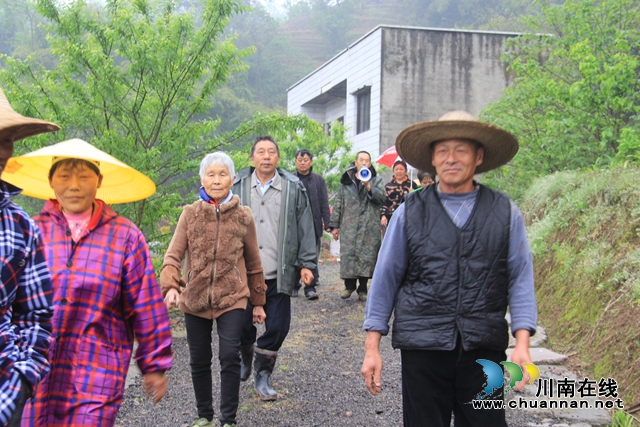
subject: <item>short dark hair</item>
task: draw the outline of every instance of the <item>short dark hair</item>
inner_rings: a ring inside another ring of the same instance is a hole
[[[309,150],[305,149],[298,149],[295,154],[294,159],[296,159],[300,156],[309,156],[310,159],[313,159],[313,155]]]
[[[280,156],[280,152],[279,147],[275,140],[272,136],[268,135],[264,135],[260,136],[256,136],[256,137],[253,144],[251,149],[250,156],[251,158],[254,154],[255,148],[258,142],[264,141],[266,140],[271,142],[275,145],[277,152],[278,156]]]
[[[429,172],[425,171],[420,171],[418,174],[418,180],[421,181],[426,177],[433,179],[433,175]]]
[[[393,164],[392,169],[396,169],[394,168],[398,165],[402,165],[405,169],[405,172],[408,168],[407,163],[402,160],[396,160]]]
[[[80,166],[84,166],[93,171],[99,176],[101,175],[99,168],[93,163],[89,161],[83,159],[75,158],[68,158],[59,161],[53,164],[50,169],[49,174],[49,179],[51,179],[57,169],[61,166],[69,166],[72,168],[77,168]]]
[[[360,151],[356,154],[355,159],[356,160],[357,160],[359,155],[364,153],[368,155],[371,162],[371,156],[369,152],[363,150],[361,151]]]

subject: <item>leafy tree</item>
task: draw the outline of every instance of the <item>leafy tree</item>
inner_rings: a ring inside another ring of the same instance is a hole
[[[328,54],[333,55],[346,48],[352,39],[349,35],[355,21],[355,12],[359,3],[355,0],[313,0],[313,4],[312,8],[313,14],[313,24],[327,42]]]
[[[32,53],[35,60],[47,68],[53,68],[55,65],[55,60],[49,50],[44,31],[41,25],[44,21],[43,17],[38,14],[35,1],[31,0],[2,0],[0,3],[0,54],[7,54],[19,58],[25,58]]]
[[[532,20],[531,25],[539,31],[513,40],[505,57],[510,69],[517,77],[499,101],[487,107],[483,113],[485,119],[514,133],[519,139],[521,148],[511,165],[489,175],[496,185],[504,185],[518,193],[518,187],[524,188],[533,177],[549,174],[559,170],[595,167],[608,164],[614,160],[627,161],[638,161],[640,130],[638,122],[640,63],[638,53],[640,34],[637,24],[640,20],[640,2],[636,0],[568,0],[562,5],[544,6],[542,18]]]
[[[292,0],[287,0],[285,3],[285,7],[287,11],[287,19],[293,19],[299,17],[303,17],[311,14],[311,7],[308,1],[304,0],[298,0],[300,1]]]
[[[272,17],[258,1],[247,1],[247,12],[234,16],[231,20],[229,27],[237,36],[236,44],[239,48],[246,49],[250,48],[255,50],[252,55],[243,60],[249,66],[246,71],[248,88],[250,88],[252,100],[261,104],[268,108],[281,108],[286,106],[286,92],[289,86],[314,69],[312,63],[308,56],[299,49],[293,47],[289,39],[280,32],[281,23]]]
[[[526,32],[534,31],[529,27],[528,23],[531,17],[535,16],[539,17],[541,14],[541,5],[539,1],[523,0],[500,0],[487,9],[482,20],[478,22],[477,28],[483,30]]]
[[[234,141],[241,133],[212,136],[219,121],[200,116],[209,110],[214,93],[230,74],[244,68],[241,61],[251,50],[239,50],[223,32],[231,15],[243,11],[237,0],[204,0],[198,4],[203,12],[196,18],[191,7],[177,8],[175,2],[168,0],[108,0],[105,7],[97,7],[80,0],[58,4],[53,0],[40,0],[37,5],[40,12],[50,23],[47,29],[51,46],[59,61],[55,69],[47,70],[35,64],[32,58],[24,61],[4,56],[8,68],[0,72],[0,81],[15,109],[30,116],[49,119],[61,125],[63,130],[57,134],[31,138],[18,147],[19,151],[33,150],[45,144],[73,137],[82,138],[145,173],[156,183],[158,191],[149,199],[116,207],[118,211],[143,227],[149,240],[157,239],[159,218],[178,218],[182,198],[191,183],[184,179],[195,172],[204,153],[210,152]],[[306,120],[273,115],[265,119],[273,126],[304,128]]]

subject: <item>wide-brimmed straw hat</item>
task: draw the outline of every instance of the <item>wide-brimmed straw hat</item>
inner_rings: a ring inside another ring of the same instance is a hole
[[[150,178],[108,154],[79,139],[72,139],[42,148],[27,154],[9,159],[2,175],[2,179],[22,189],[22,194],[39,199],[55,199],[55,195],[49,184],[48,175],[53,163],[66,158],[76,158],[90,161],[98,166],[103,177],[101,186],[97,191],[96,197],[110,204],[124,203],[142,200],[154,194],[156,187]]]
[[[433,142],[454,139],[464,139],[476,141],[484,147],[484,155],[483,162],[476,168],[475,173],[482,173],[500,167],[512,159],[518,151],[518,143],[516,138],[510,133],[488,123],[479,122],[473,115],[464,111],[452,111],[445,114],[436,120],[421,122],[412,125],[404,129],[398,136],[396,140],[396,149],[401,158],[419,170],[423,170],[435,175],[436,171],[432,164]]]
[[[51,132],[60,130],[59,126],[53,123],[43,120],[26,117],[14,111],[3,92],[0,88],[0,140],[10,137],[14,142],[25,138],[47,132]]]

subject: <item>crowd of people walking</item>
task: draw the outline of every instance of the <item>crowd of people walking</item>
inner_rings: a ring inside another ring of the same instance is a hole
[[[116,213],[109,205],[148,198],[156,189],[149,178],[82,140],[65,141],[13,158],[13,142],[38,134],[60,130],[56,124],[16,114],[0,90],[0,206],[2,210],[0,308],[0,426],[113,426],[123,398],[125,380],[136,339],[138,345],[134,357],[143,375],[143,386],[155,403],[164,397],[173,360],[168,310],[178,308],[184,315],[197,414],[192,427],[216,426],[212,382],[212,330],[216,323],[220,370],[219,425],[236,426],[241,382],[252,378],[257,397],[266,402],[279,398],[271,379],[291,323],[291,299],[301,292],[308,301],[318,300],[319,258],[324,232],[340,242],[340,276],[345,286],[339,297],[349,299],[355,291],[359,300],[365,302],[365,356],[362,369],[366,388],[374,395],[382,391],[382,361],[378,348],[394,312],[392,345],[401,350],[404,426],[449,426],[454,413],[456,426],[506,425],[504,410],[475,410],[468,404],[481,390],[485,376],[477,358],[503,362],[509,338],[504,314],[509,307],[516,344],[511,360],[519,364],[530,362],[529,337],[535,333],[537,315],[531,257],[520,210],[503,194],[475,182],[474,175],[502,166],[517,153],[517,138],[464,112],[451,112],[437,120],[418,123],[405,129],[395,142],[399,154],[421,170],[416,181],[409,179],[407,162],[395,160],[392,179],[385,185],[368,152],[360,150],[343,174],[331,208],[325,179],[313,171],[313,153],[303,148],[295,153],[295,173],[280,168],[280,147],[269,134],[256,137],[248,155],[253,166],[236,171],[232,159],[222,151],[205,155],[200,164],[198,200],[183,207],[157,279],[145,236],[132,222]],[[32,219],[9,198],[23,189],[26,195],[47,200],[40,214]],[[502,387],[495,388],[493,398],[502,399]],[[255,324],[265,324],[260,336]]]

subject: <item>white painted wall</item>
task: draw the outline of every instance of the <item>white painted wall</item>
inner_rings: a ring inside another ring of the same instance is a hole
[[[365,150],[369,151],[373,157],[377,157],[379,152],[380,112],[381,50],[382,29],[378,27],[351,45],[345,50],[293,86],[288,91],[288,113],[293,114],[304,113],[309,117],[322,123],[332,121],[339,117],[344,116],[344,123],[350,129],[347,135],[353,143],[354,151]],[[365,86],[371,86],[370,130],[356,136],[356,98],[352,93]],[[323,88],[326,90],[347,79],[347,100],[335,99],[320,108],[316,107],[302,106],[320,95]]]

